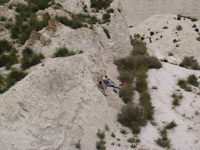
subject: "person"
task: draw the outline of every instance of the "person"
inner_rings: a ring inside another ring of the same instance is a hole
[[[102,82],[102,77],[98,80],[99,84],[98,82],[98,87],[100,88],[105,96],[107,96],[106,92],[105,91],[105,87],[106,89],[104,82],[103,80]]]
[[[101,78],[105,85],[105,88],[107,88],[107,76],[103,77],[105,76],[101,76]]]
[[[113,85],[111,80],[109,78],[108,80],[108,85],[109,87],[118,88],[117,86]]]

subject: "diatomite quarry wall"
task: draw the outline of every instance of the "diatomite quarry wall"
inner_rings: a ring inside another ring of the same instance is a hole
[[[198,19],[200,19],[200,0],[121,0],[121,2],[125,16],[129,26],[135,26],[137,25],[144,20],[153,15],[158,14],[166,14],[170,13],[183,15],[186,16],[194,17]]]

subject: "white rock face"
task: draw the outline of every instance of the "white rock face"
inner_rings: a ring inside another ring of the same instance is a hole
[[[165,14],[172,13],[177,14],[194,17],[200,19],[200,5],[199,0],[121,0],[121,1],[123,8],[124,13],[129,26],[135,26],[142,22],[144,20],[153,15],[158,14]]]
[[[117,11],[113,16],[110,25],[103,25],[110,31],[111,39],[107,38],[101,26],[99,25],[94,26],[94,31],[87,28],[82,28],[74,30],[59,23],[58,24],[56,33],[44,29],[39,32],[53,42],[47,46],[42,46],[40,42],[34,44],[32,47],[36,52],[41,52],[45,55],[46,59],[43,63],[29,69],[29,75],[15,85],[8,91],[0,95],[0,149],[5,150],[76,150],[75,145],[81,139],[81,146],[83,150],[95,150],[97,138],[96,135],[98,129],[104,130],[105,124],[109,125],[112,131],[120,132],[119,125],[116,120],[117,114],[123,104],[118,95],[113,92],[111,88],[107,90],[107,99],[97,87],[97,78],[101,75],[105,75],[108,73],[110,78],[116,82],[117,73],[116,68],[109,70],[109,63],[112,67],[113,60],[127,55],[131,52],[131,45],[126,22],[123,15]],[[64,46],[76,52],[82,51],[84,53],[65,58],[52,58],[53,53],[59,48]],[[71,8],[76,11],[76,7],[70,3],[75,1],[63,1],[67,6],[69,3]],[[120,150],[120,148],[111,147],[111,149]],[[118,6],[118,1],[114,5]],[[80,3],[78,0],[76,3]]]

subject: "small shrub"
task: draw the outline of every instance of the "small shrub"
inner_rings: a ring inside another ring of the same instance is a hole
[[[98,130],[97,135],[98,138],[102,140],[105,138],[105,133],[102,131]]]
[[[174,55],[171,51],[170,53],[169,51],[168,56],[174,56]]]
[[[75,53],[71,51],[69,51],[66,47],[62,47],[58,49],[57,50],[54,54],[54,57],[64,57],[68,56],[75,55]]]
[[[177,126],[177,125],[174,120],[172,121],[168,124],[167,123],[166,129],[172,129]]]
[[[106,14],[103,14],[102,18],[104,22],[104,23],[109,22],[110,22],[111,15],[108,13],[104,13]]]
[[[132,101],[133,91],[133,87],[131,85],[128,85],[124,86],[120,89],[119,94],[120,98],[121,96],[122,98],[125,104],[126,103],[127,103]]]
[[[4,53],[5,52],[10,52],[13,48],[12,44],[11,44],[6,40],[0,40],[0,54]]]
[[[187,86],[187,82],[185,80],[179,79],[178,81],[178,85],[183,89],[185,89]]]
[[[193,58],[195,57],[190,56],[192,57],[184,57],[183,61],[180,63],[181,68],[182,67],[189,68],[196,70],[199,70],[200,68],[200,67],[196,59]]]
[[[142,72],[138,74],[136,80],[136,90],[140,93],[147,91],[147,80],[146,82],[147,75],[143,72]]]
[[[153,30],[152,32],[151,30],[150,35],[153,36],[154,34]]]
[[[193,74],[189,76],[187,80],[188,83],[194,86],[198,86],[199,84],[197,80],[198,80],[196,76]]]
[[[197,28],[194,30],[197,32],[199,32],[199,29]]]
[[[131,72],[125,71],[120,71],[120,76],[119,74],[118,78],[122,83],[124,82],[131,83],[133,82],[133,76]]]
[[[153,68],[158,69],[162,67],[162,64],[161,63],[156,57],[152,56],[151,57],[147,57],[148,67],[149,69]]]
[[[162,147],[167,148],[165,147],[170,147],[170,141],[168,140],[163,140],[162,138],[158,138],[156,141],[157,144]]]
[[[137,146],[132,144],[131,145],[130,147],[133,148],[137,148]]]
[[[111,136],[111,137],[115,138],[116,137],[114,133],[112,131]]]
[[[12,50],[9,54],[5,55],[7,54],[3,55],[0,55],[0,67],[6,66],[5,67],[7,68],[5,69],[10,69],[10,68],[12,65],[17,63],[18,62],[17,51],[16,50]]]
[[[168,29],[168,27],[166,26],[164,26],[163,29]]]
[[[17,82],[23,79],[23,78],[28,74],[20,70],[16,69],[12,69],[10,73],[9,73],[7,78],[6,81],[6,89],[8,89],[12,86]]]
[[[178,42],[178,40],[174,39],[173,42],[174,43]]]
[[[128,134],[128,132],[124,129],[123,129],[119,132],[122,134]]]
[[[200,37],[195,38],[198,40],[196,41],[200,41]]]
[[[136,107],[132,104],[130,103],[128,104],[122,108],[122,112],[119,114],[118,115],[118,121],[123,125],[132,129],[133,133],[139,133],[140,131],[140,126],[142,126],[146,124],[146,122],[144,118],[144,114],[142,108]]]
[[[174,98],[172,104],[175,106],[179,106],[180,104],[180,99],[181,99],[183,98],[179,96],[174,93],[172,96]]]
[[[139,54],[143,55],[147,53],[146,43],[141,41],[136,40],[132,39],[134,40],[131,40],[131,44],[133,45],[132,55],[134,56]]]
[[[106,142],[102,140],[97,142],[96,143],[96,149],[99,150],[106,150],[105,143],[106,145]]]
[[[191,21],[194,22],[199,21],[195,18],[191,18]]]
[[[79,139],[78,143],[75,144],[75,147],[78,149],[82,148],[81,147],[80,141]]]
[[[114,9],[110,8],[111,9],[107,9],[106,12],[109,13],[114,13]]]
[[[178,31],[182,30],[182,26],[181,25],[177,25],[179,26],[176,26],[176,30]]]
[[[112,38],[111,37],[109,32],[108,29],[104,28],[103,29],[103,30],[105,33],[108,39]]]
[[[196,24],[195,24],[191,27],[196,28]]]
[[[41,63],[41,60],[44,59],[44,55],[42,53],[36,54],[35,54],[31,48],[27,47],[22,51],[23,57],[21,61],[21,68],[23,69],[27,69],[31,67],[40,63]]]
[[[106,9],[111,5],[109,4],[113,1],[107,0],[90,0],[91,4],[91,8],[95,8],[97,10]]]
[[[105,130],[107,131],[111,130],[110,129],[108,125],[105,125]]]
[[[133,137],[131,138],[129,138],[128,141],[130,143],[134,143],[135,142],[135,138]]]

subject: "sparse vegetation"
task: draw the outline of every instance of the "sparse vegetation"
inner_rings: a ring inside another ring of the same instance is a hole
[[[0,56],[2,53],[9,52],[14,49],[13,48],[13,47],[11,43],[10,43],[6,40],[0,40]]]
[[[198,40],[196,41],[200,41],[200,37],[195,38]]]
[[[105,147],[106,142],[104,141],[105,137],[105,133],[102,131],[98,130],[97,135],[97,136],[100,140],[101,141],[97,141],[96,144],[96,149],[99,150],[106,150],[106,145]]]
[[[140,131],[141,126],[145,125],[145,123],[153,118],[153,107],[150,100],[151,100],[150,95],[148,92],[147,83],[146,79],[147,77],[146,73],[147,69],[155,68],[159,68],[162,66],[160,62],[157,58],[153,57],[149,57],[146,53],[146,43],[137,40],[140,39],[140,35],[139,34],[135,35],[135,39],[131,39],[131,42],[133,46],[133,50],[130,56],[117,60],[114,63],[118,66],[119,74],[120,72],[119,80],[123,82],[127,82],[128,83],[121,88],[119,93],[122,98],[127,105],[122,108],[122,112],[118,115],[118,121],[125,126],[131,128],[133,133],[139,133]],[[132,99],[133,91],[134,89],[138,91],[140,94],[140,106],[134,106],[134,104],[132,104]],[[135,84],[132,84],[134,80]],[[135,85],[135,87],[132,86]]]
[[[95,16],[85,15],[80,13],[78,14],[71,14],[71,18],[73,19],[69,20],[67,17],[61,16],[56,16],[55,19],[61,23],[72,28],[73,29],[77,29],[83,27],[88,27],[88,23],[90,25],[96,24],[97,20],[98,21],[96,17]]]
[[[112,38],[111,37],[109,32],[108,29],[104,28],[103,29],[103,30],[105,33],[108,39]]]
[[[108,131],[111,129],[109,127],[106,123],[105,128],[105,130]]]
[[[58,48],[56,52],[54,53],[54,57],[65,57],[73,55],[75,55],[75,53],[71,51],[70,51],[65,47],[60,47],[62,48]]]
[[[165,127],[160,133],[162,138],[158,138],[155,142],[160,146],[166,148],[170,148],[170,141],[167,136],[167,131]]]
[[[195,57],[190,56],[192,57],[184,57],[183,61],[180,63],[181,68],[182,67],[189,68],[190,70],[190,68],[195,70],[199,70],[200,68],[200,67],[196,59],[193,58]]]
[[[23,56],[21,62],[21,68],[23,69],[27,69],[31,67],[40,63],[41,63],[41,60],[44,59],[44,55],[42,53],[36,54],[31,48],[27,47],[23,50],[22,55],[23,53]]]

